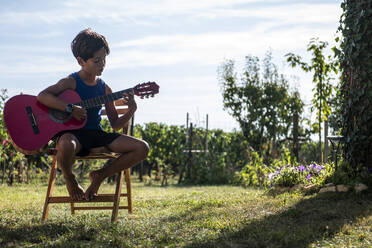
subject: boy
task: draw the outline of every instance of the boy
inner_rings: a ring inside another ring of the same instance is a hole
[[[103,71],[105,66],[105,60],[110,51],[105,37],[89,29],[85,29],[79,33],[71,43],[72,52],[81,67],[81,70],[72,74],[40,92],[36,99],[48,107],[71,113],[72,117],[78,120],[83,120],[87,117],[87,124],[81,129],[62,132],[59,136],[57,143],[57,162],[61,169],[66,182],[66,186],[70,196],[74,201],[91,200],[97,193],[100,186],[104,179],[110,176],[134,165],[146,158],[149,150],[147,143],[141,140],[125,135],[121,135],[117,133],[107,133],[102,130],[100,123],[100,107],[86,110],[79,106],[72,105],[65,102],[56,97],[65,90],[70,89],[75,90],[80,96],[82,100],[98,96],[112,93],[111,89],[103,80],[99,78]],[[91,183],[85,192],[78,183],[72,171],[72,167],[75,161],[75,156],[85,156],[89,154],[91,148],[104,146],[111,151],[123,154],[103,168],[90,172],[89,177]],[[113,102],[106,103],[105,107],[109,121],[113,129],[116,131],[123,127],[133,115],[137,107],[133,94],[126,94],[122,97],[127,101],[128,107],[128,112],[119,118]]]

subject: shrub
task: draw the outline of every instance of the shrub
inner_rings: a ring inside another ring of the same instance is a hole
[[[278,160],[274,160],[268,165],[263,162],[263,158],[259,156],[257,152],[252,152],[251,155],[250,162],[242,168],[242,169],[236,176],[236,182],[241,185],[246,186],[263,186],[270,189],[276,186],[285,187],[291,187],[300,184],[306,185],[309,184],[314,184],[323,185],[327,182],[333,179],[334,169],[333,163],[321,164],[312,163],[308,165],[300,164],[292,160],[288,149],[284,149],[284,151],[281,155],[281,159]]]
[[[242,185],[247,186],[260,186],[264,185],[265,175],[274,170],[263,163],[263,158],[259,156],[257,152],[252,152],[251,155],[251,160],[248,164],[244,166],[237,176],[237,182]]]
[[[295,185],[302,184],[315,184],[322,185],[326,182],[329,177],[333,175],[334,171],[333,164],[320,164],[312,163],[309,165],[293,165],[289,164],[281,167],[274,172],[267,174],[266,186],[269,188],[276,186],[291,187]]]

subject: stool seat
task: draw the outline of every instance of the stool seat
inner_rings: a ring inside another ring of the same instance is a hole
[[[101,159],[107,159],[116,158],[120,156],[122,154],[112,152],[108,149],[105,147],[95,147],[97,148],[92,148],[90,152],[87,156],[79,157],[81,156],[76,156],[76,159],[79,160]],[[55,148],[48,148],[45,152],[49,155],[56,155],[58,150]]]

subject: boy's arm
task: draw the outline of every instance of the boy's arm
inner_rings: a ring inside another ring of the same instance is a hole
[[[37,100],[48,107],[51,108],[59,110],[64,111],[66,110],[66,106],[70,103],[68,103],[58,98],[57,96],[67,89],[75,90],[76,86],[76,84],[75,79],[74,79],[70,77],[62,79],[58,82],[58,83],[47,88],[40,92],[37,97]],[[74,106],[73,109],[72,114],[74,118],[78,120],[82,120],[86,118],[86,110],[82,108],[79,106]]]
[[[123,115],[119,117],[113,102],[109,102],[105,104],[105,106],[106,112],[112,128],[116,131],[117,131],[124,127],[124,126],[130,119],[133,115],[137,108],[136,101],[135,103],[133,94],[127,94],[123,96],[126,101],[127,99],[128,105],[128,112]],[[111,94],[112,92],[111,88],[110,87],[106,85],[106,94]]]
[[[60,94],[64,91],[68,89],[76,90],[75,89],[75,80],[72,78],[65,78],[60,80],[57,84],[51,86],[45,89],[38,94],[37,99],[40,102],[50,108],[57,109],[63,111],[65,110],[67,103],[57,97]]]

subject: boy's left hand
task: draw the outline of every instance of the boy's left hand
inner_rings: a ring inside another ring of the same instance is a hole
[[[133,111],[136,111],[137,107],[137,105],[134,99],[134,93],[133,91],[129,93],[125,93],[124,92],[123,97],[127,104],[129,109]]]

